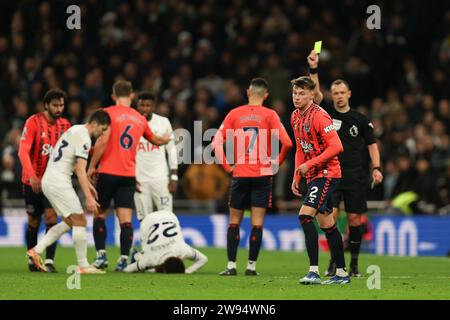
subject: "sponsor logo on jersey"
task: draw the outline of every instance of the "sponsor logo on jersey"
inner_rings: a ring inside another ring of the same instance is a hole
[[[149,142],[143,142],[145,143],[139,142],[137,150],[139,152],[150,152],[154,150],[159,150],[160,148],[160,146],[158,146],[154,145]]]
[[[324,128],[325,133],[327,133],[331,131],[335,131],[334,124],[330,124],[330,125]]]
[[[350,135],[353,137],[359,136],[358,135],[358,129],[356,125],[353,125],[349,130]]]
[[[53,147],[49,144],[45,144],[42,146],[42,150],[41,154],[45,156],[47,156],[51,154],[53,150]]]

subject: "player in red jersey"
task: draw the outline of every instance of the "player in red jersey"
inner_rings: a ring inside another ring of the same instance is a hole
[[[105,217],[112,199],[114,199],[114,205],[121,229],[120,240],[121,254],[115,271],[122,271],[127,265],[127,260],[133,240],[132,213],[136,183],[135,174],[137,145],[142,136],[155,145],[167,144],[171,138],[157,136],[153,134],[145,118],[137,111],[130,107],[134,96],[131,83],[126,81],[117,81],[113,86],[113,93],[112,97],[117,105],[105,108],[111,118],[111,128],[97,140],[92,158],[89,166],[88,175],[92,182],[95,171],[99,174],[96,184],[99,199],[100,209],[94,218],[93,232],[97,255],[94,265],[98,268],[106,268],[108,264],[105,248],[106,232]]]
[[[28,215],[28,223],[26,233],[27,250],[33,248],[37,243],[38,231],[42,214],[44,214],[47,231],[56,224],[57,220],[56,213],[42,192],[41,185],[41,179],[46,168],[49,156],[53,148],[61,135],[71,127],[70,122],[62,117],[66,96],[65,92],[59,89],[51,89],[45,95],[43,100],[45,111],[31,116],[27,120],[25,124],[20,142],[18,155],[22,166],[22,174],[23,192],[26,205],[26,211]],[[55,272],[53,261],[55,255],[56,243],[46,249],[46,259],[45,264],[49,272]],[[30,271],[38,271],[30,259],[28,265]]]
[[[260,77],[252,80],[247,90],[248,100],[248,105],[241,106],[229,112],[215,136],[213,143],[216,157],[220,160],[225,170],[233,175],[230,194],[229,209],[230,207],[229,225],[227,235],[227,246],[228,264],[226,269],[220,275],[236,275],[236,258],[240,237],[240,227],[244,209],[250,208],[252,228],[249,240],[249,258],[245,275],[257,275],[256,268],[256,262],[261,245],[264,219],[267,208],[271,207],[272,197],[272,177],[277,171],[278,167],[284,160],[287,154],[292,147],[292,143],[278,116],[274,110],[264,107],[263,103],[269,95],[267,82]],[[231,166],[227,160],[223,151],[223,146],[227,141],[233,142],[234,146],[233,152],[235,165]],[[276,159],[272,159],[272,150],[271,139],[274,134],[283,143],[280,153]]]
[[[304,76],[292,81],[293,89],[293,102],[296,109],[292,112],[291,123],[295,136],[296,144],[295,169],[292,187],[293,193],[300,196],[299,189],[299,184],[302,177],[306,178],[307,190],[303,203],[299,213],[299,217],[305,236],[306,245],[310,263],[309,273],[298,282],[302,284],[321,284],[318,265],[318,234],[313,222],[316,215],[319,226],[324,232],[330,245],[330,249],[337,265],[336,276],[324,282],[326,284],[342,284],[349,283],[350,279],[345,269],[345,262],[341,235],[337,229],[332,214],[332,203],[331,196],[341,177],[341,171],[338,156],[343,150],[342,144],[337,133],[334,128],[332,120],[326,111],[313,102],[315,83],[310,77]]]

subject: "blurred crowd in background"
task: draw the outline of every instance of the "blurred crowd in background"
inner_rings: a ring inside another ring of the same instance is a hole
[[[158,96],[157,113],[169,117],[174,128],[184,128],[193,133],[194,120],[202,120],[202,130],[217,128],[229,110],[246,102],[245,90],[253,77],[266,77],[270,87],[270,97],[266,105],[276,110],[285,126],[290,132],[291,96],[291,79],[308,73],[306,58],[316,40],[324,41],[320,58],[319,75],[326,102],[330,104],[329,84],[336,78],[348,80],[352,90],[351,106],[366,114],[372,120],[382,156],[384,184],[369,191],[369,199],[383,201],[384,212],[402,213],[449,214],[450,191],[450,11],[447,1],[324,1],[270,0],[191,1],[173,0],[145,1],[86,0],[77,2],[81,9],[81,30],[67,30],[66,25],[68,1],[23,1],[0,3],[0,134],[2,198],[21,198],[20,173],[21,167],[16,153],[24,122],[30,115],[43,110],[42,99],[46,90],[59,86],[68,93],[64,114],[73,124],[82,123],[96,108],[113,104],[110,96],[112,84],[119,79],[131,80],[136,91],[149,90]],[[219,165],[180,165],[181,183],[175,199],[218,200],[220,212],[226,210],[229,178]],[[282,212],[299,203],[289,192],[292,179],[294,151],[290,155],[274,181],[275,211]],[[381,8],[381,30],[368,30],[366,9],[373,3]]]

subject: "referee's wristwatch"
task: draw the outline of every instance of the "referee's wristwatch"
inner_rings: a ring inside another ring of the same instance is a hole
[[[173,173],[170,177],[170,180],[174,181],[178,181],[178,175],[174,174]]]

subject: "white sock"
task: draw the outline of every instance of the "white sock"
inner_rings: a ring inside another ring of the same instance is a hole
[[[50,229],[48,231],[38,244],[34,247],[35,251],[39,254],[43,253],[47,247],[51,245],[59,239],[62,235],[70,230],[70,226],[63,221],[54,226]]]
[[[97,251],[97,256],[99,256],[103,254],[106,254],[106,250],[105,249],[101,249]]]
[[[73,227],[73,233],[72,235],[77,258],[78,266],[82,268],[88,267],[89,265],[87,258],[87,236],[86,227]]]
[[[256,261],[253,261],[249,260],[247,265],[247,269],[250,270],[255,271],[256,269]]]
[[[343,268],[337,268],[336,271],[336,275],[341,277],[345,277],[349,275],[348,274]]]
[[[53,259],[46,259],[45,262],[45,264],[54,264],[54,263]]]
[[[228,261],[228,263],[227,268],[230,269],[236,269],[236,262],[230,261]]]
[[[314,272],[318,274],[319,274],[319,267],[317,266],[310,266],[309,269],[310,272]]]

